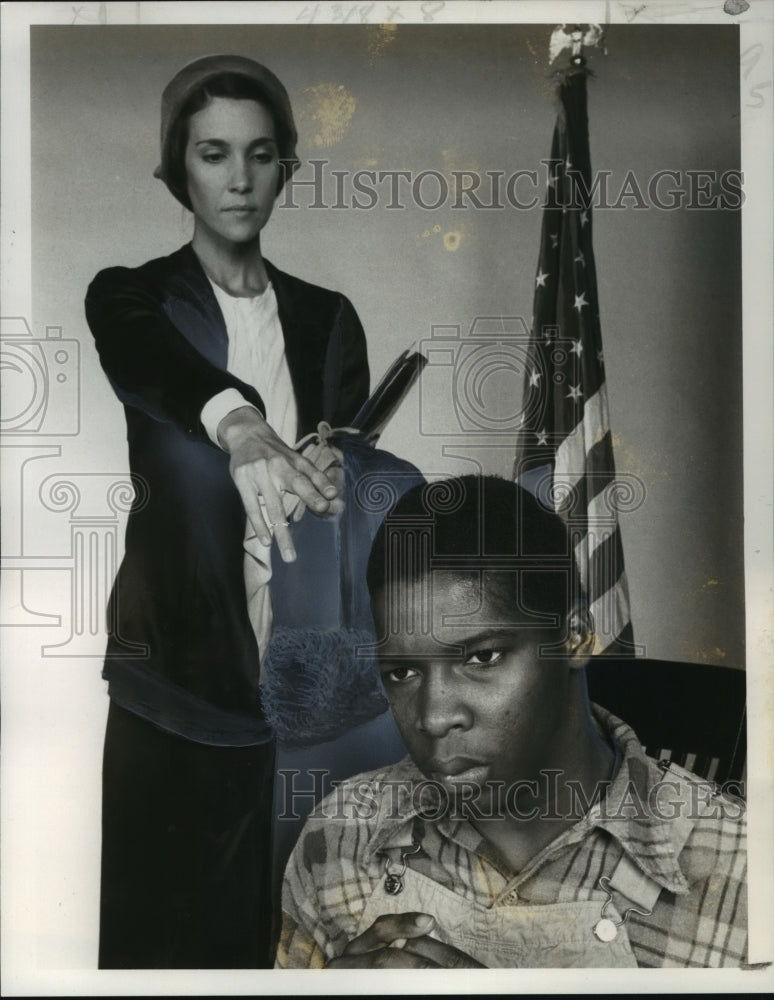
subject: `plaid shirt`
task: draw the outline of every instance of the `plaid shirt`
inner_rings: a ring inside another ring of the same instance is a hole
[[[595,705],[596,722],[621,756],[621,764],[605,795],[590,807],[580,821],[565,829],[518,873],[512,872],[466,819],[445,815],[434,821],[427,820],[427,799],[414,793],[418,786],[429,784],[408,757],[395,766],[349,779],[320,804],[307,822],[287,866],[283,894],[283,925],[276,965],[281,968],[321,968],[354,938],[368,899],[385,877],[385,848],[394,843],[421,844],[421,850],[407,859],[411,867],[454,891],[462,908],[467,901],[487,906],[564,903],[608,898],[597,880],[612,873],[624,853],[662,889],[650,915],[630,914],[625,925],[638,967],[706,967],[739,966],[747,960],[746,824],[741,801],[711,793],[710,784],[692,776],[697,800],[706,805],[677,858],[672,839],[674,831],[663,806],[660,817],[641,805],[654,801],[652,789],[666,778],[661,766],[645,755],[633,730]],[[434,913],[440,926],[445,914]]]

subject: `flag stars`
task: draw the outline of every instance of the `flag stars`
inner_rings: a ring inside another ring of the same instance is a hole
[[[575,258],[574,257],[574,262],[578,263],[585,268],[585,257],[582,251],[579,251]]]
[[[604,363],[604,354],[602,350],[598,350],[597,353],[597,361],[600,365]]]
[[[557,248],[558,246],[559,237],[558,233],[556,234],[548,234],[551,241],[552,248]]]
[[[583,343],[579,340],[574,340],[571,349],[570,347],[570,352],[576,354],[580,359],[583,349]]]
[[[585,210],[580,213],[580,222],[582,228],[588,223],[588,212]]]
[[[539,387],[539,381],[541,377],[541,373],[534,369],[530,375],[529,379],[529,383],[530,387]]]
[[[580,314],[583,307],[589,305],[585,298],[585,291],[579,296],[575,296],[574,307]]]
[[[544,429],[536,434],[537,440],[537,446],[548,446],[548,438],[547,433]]]
[[[538,274],[536,276],[536,287],[545,287],[546,280],[551,274],[542,272],[542,268],[539,268]]]
[[[566,398],[571,399],[577,402],[582,398],[582,393],[579,386],[569,386],[569,392]]]

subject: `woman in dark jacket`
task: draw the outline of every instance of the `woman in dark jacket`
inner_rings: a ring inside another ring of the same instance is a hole
[[[162,155],[157,174],[194,216],[193,241],[171,255],[132,269],[117,267],[99,272],[88,290],[85,309],[103,367],[126,411],[129,460],[137,495],[127,526],[125,555],[112,594],[105,671],[111,697],[103,769],[103,824],[100,968],[266,967],[272,962],[271,817],[274,742],[260,705],[260,662],[272,624],[268,582],[272,537],[286,562],[296,557],[287,523],[299,501],[322,517],[340,508],[341,475],[330,447],[310,462],[292,446],[322,420],[346,426],[367,396],[369,375],[364,333],[347,298],[283,273],[263,258],[259,239],[279,191],[297,165],[295,127],[287,93],[278,79],[262,65],[239,56],[212,56],[187,65],[166,87],[162,100]]]

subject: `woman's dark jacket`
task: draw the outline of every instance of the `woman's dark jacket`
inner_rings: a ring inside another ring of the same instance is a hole
[[[235,387],[265,414],[263,403],[256,390],[226,371],[228,338],[223,316],[191,244],[135,269],[116,267],[99,272],[86,296],[86,313],[103,368],[125,408],[130,467],[137,495],[127,523],[125,553],[109,604],[109,637],[104,670],[111,698],[162,727],[201,742],[229,745],[255,745],[272,738],[260,705],[258,649],[248,617],[243,570],[245,513],[229,472],[229,456],[211,442],[199,418],[204,404],[224,388]],[[335,426],[347,425],[367,397],[369,377],[365,336],[352,304],[341,294],[315,286],[265,264],[275,291],[298,412],[298,437],[314,430],[321,419]]]

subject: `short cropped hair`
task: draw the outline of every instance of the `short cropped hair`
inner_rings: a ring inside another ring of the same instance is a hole
[[[386,515],[373,542],[367,570],[367,582],[375,613],[387,586],[413,583],[432,571],[447,570],[462,573],[480,572],[500,590],[507,585],[506,600],[517,599],[525,608],[563,618],[580,596],[580,582],[570,539],[563,521],[521,486],[499,477],[470,475],[423,484],[406,492]]]

